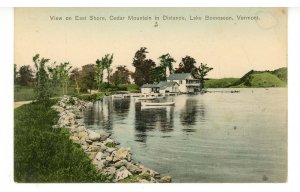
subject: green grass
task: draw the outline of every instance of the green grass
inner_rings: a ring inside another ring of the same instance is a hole
[[[53,183],[84,182],[103,182],[107,179],[96,172],[95,168],[91,163],[91,161],[84,152],[79,145],[76,144],[69,140],[69,131],[66,129],[53,129],[52,127],[57,121],[57,113],[50,108],[56,101],[53,100],[46,103],[35,103],[24,105],[16,109],[14,121],[15,125],[14,130],[14,178],[16,182],[27,182],[32,183],[49,182]]]
[[[103,93],[87,94],[82,94],[78,96],[77,97],[82,100],[94,102],[95,101],[102,100],[105,95],[109,95],[110,94],[108,91],[107,93]]]
[[[15,85],[14,88],[14,100],[15,102],[20,101],[27,101],[34,100],[35,98],[34,88],[33,87],[25,86]],[[60,88],[56,88],[52,90],[56,92],[54,93],[53,93],[52,97],[58,97],[63,95],[62,89]],[[70,87],[68,90],[68,95],[75,95],[76,93],[73,87]]]
[[[279,79],[277,76],[270,73],[264,72],[266,73],[256,74],[251,75],[251,83],[250,81],[251,87],[282,87],[286,86],[286,83]]]
[[[206,89],[207,88],[224,88],[229,87],[238,80],[240,79],[236,78],[223,78],[221,79],[212,79],[206,80],[204,85]]]
[[[19,86],[15,86],[14,89],[14,101],[24,101],[33,100],[35,96],[34,93],[34,89],[30,87]]]

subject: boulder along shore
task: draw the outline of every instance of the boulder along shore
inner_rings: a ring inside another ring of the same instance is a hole
[[[119,143],[110,138],[111,135],[103,131],[99,132],[96,132],[87,128],[86,127],[83,122],[83,111],[93,102],[86,102],[74,97],[64,96],[58,101],[57,105],[51,107],[59,113],[59,119],[57,124],[52,127],[55,128],[66,128],[70,129],[70,135],[69,139],[81,146],[84,151],[92,161],[92,163],[96,166],[96,170],[107,177],[112,182],[127,182],[150,183],[167,183],[171,182],[171,176],[164,176],[155,171],[144,166],[136,162],[132,159],[132,153],[130,148],[120,147]]]

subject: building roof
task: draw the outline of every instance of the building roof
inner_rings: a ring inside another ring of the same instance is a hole
[[[189,73],[173,73],[175,74],[170,74],[168,78],[167,76],[167,80],[184,80],[188,78],[191,74]]]
[[[143,88],[157,88],[160,87],[156,84],[144,84],[140,87]]]
[[[178,86],[178,83],[174,82],[161,81],[161,82],[157,84],[159,87],[159,88],[164,89],[168,87],[171,87],[175,85],[176,83]]]

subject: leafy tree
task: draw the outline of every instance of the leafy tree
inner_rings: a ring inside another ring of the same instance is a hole
[[[71,72],[70,77],[71,82],[74,82],[76,87],[75,89],[76,89],[77,94],[79,94],[80,90],[79,84],[80,78],[80,72],[78,68],[74,68]]]
[[[183,58],[182,59],[179,65],[179,68],[176,68],[175,73],[192,73],[194,76],[198,74],[195,73],[197,73],[195,63],[196,65],[196,61],[193,57],[187,56]]]
[[[201,63],[199,67],[197,68],[198,78],[200,81],[200,89],[202,90],[204,87],[205,80],[205,76],[207,76],[207,73],[212,70],[214,69],[212,68],[207,66],[207,64],[205,64]]]
[[[40,101],[44,101],[49,99],[51,96],[51,89],[50,84],[51,86],[49,75],[47,71],[46,70],[46,65],[49,61],[49,59],[43,58],[40,59],[40,55],[38,54],[37,54],[33,57],[33,61],[36,69],[35,88],[34,87],[35,92],[35,96],[36,100]]]
[[[62,94],[67,94],[69,82],[70,74],[71,67],[69,62],[63,62],[65,63],[60,63],[60,65],[56,65],[51,67],[48,67],[48,70],[50,74],[52,85],[54,89],[59,88],[62,90]],[[58,90],[57,91],[58,93]]]
[[[18,73],[16,64],[14,64],[14,84],[17,84],[17,79]]]
[[[99,92],[102,83],[103,81],[103,72],[105,68],[105,66],[103,58],[101,60],[97,59],[96,62],[96,74],[95,78],[98,90]]]
[[[112,70],[111,65],[113,61],[113,54],[106,54],[105,56],[100,59],[102,60],[97,59],[96,62],[96,78],[95,78],[98,90],[100,90],[100,88],[103,82],[103,73],[106,68],[107,73],[107,77],[108,83],[110,82],[110,78]]]
[[[159,57],[160,61],[160,66],[164,68],[164,80],[166,80],[167,74],[166,75],[166,71],[167,67],[169,69],[169,73],[172,74],[174,71],[173,67],[173,63],[177,62],[174,60],[175,59],[171,57],[169,53],[168,53],[166,54],[165,54]]]
[[[21,66],[18,73],[19,75],[19,81],[20,85],[25,86],[26,86],[30,85],[33,80],[33,71],[29,65],[23,65],[25,66]]]
[[[80,78],[81,87],[84,89],[89,89],[91,94],[91,90],[94,88],[95,88],[96,70],[96,66],[93,64],[89,64],[82,66],[82,68]]]
[[[165,68],[161,66],[158,66],[154,68],[151,71],[151,76],[153,80],[153,82],[158,83],[161,81],[165,81],[166,80],[165,73]]]
[[[129,79],[130,71],[126,68],[125,64],[124,66],[118,66],[116,71],[113,74],[111,78],[111,82],[116,85],[121,84],[126,84],[130,83]]]
[[[135,68],[135,71],[133,75],[132,74],[135,83],[140,86],[146,83],[152,83],[153,81],[153,77],[151,76],[151,72],[152,70],[155,66],[156,65],[154,61],[150,59],[146,59],[147,48],[143,47],[141,47],[135,54],[134,58],[133,59],[133,63],[132,63]]]

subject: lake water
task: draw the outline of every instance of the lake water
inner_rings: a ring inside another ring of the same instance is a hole
[[[271,88],[269,89],[234,89],[241,91],[237,93],[212,92],[201,95],[182,95],[166,98],[165,101],[175,101],[175,106],[156,108],[141,108],[140,103],[135,102],[133,98],[129,99],[112,99],[108,97],[101,101],[97,102],[85,112],[85,122],[88,128],[95,130],[102,129],[113,134],[112,138],[121,143],[121,146],[131,148],[135,160],[160,173],[170,175],[174,182],[187,182],[191,183],[200,182],[285,182],[287,178],[287,88]]]

